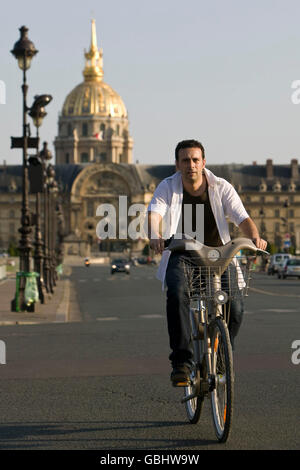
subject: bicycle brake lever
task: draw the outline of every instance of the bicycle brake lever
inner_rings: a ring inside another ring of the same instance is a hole
[[[256,247],[256,252],[259,252],[264,253],[268,255],[270,255],[270,253],[264,250],[260,249]],[[255,245],[256,240],[257,239],[252,239],[252,241]]]
[[[264,250],[257,248],[257,252],[266,253],[264,254],[270,255],[270,253]]]

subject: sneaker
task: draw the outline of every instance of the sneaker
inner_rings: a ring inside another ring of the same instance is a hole
[[[171,381],[173,385],[173,386],[177,387],[178,386],[186,386],[190,384],[190,369],[185,365],[176,365],[178,366],[174,366],[174,367],[171,374]]]

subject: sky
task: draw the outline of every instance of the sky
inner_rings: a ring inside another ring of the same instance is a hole
[[[129,114],[130,132],[134,140],[133,159],[141,164],[173,164],[174,150],[178,141],[191,138],[201,141],[206,151],[207,165],[228,163],[263,164],[270,158],[277,164],[289,164],[291,159],[296,158],[300,161],[300,94],[291,85],[300,79],[300,0],[294,0],[188,0],[154,0],[147,2],[140,0],[84,0],[20,1],[12,0],[1,5],[0,55],[0,164],[22,164],[21,150],[10,149],[10,136],[22,136],[22,73],[10,51],[19,37],[19,28],[25,24],[29,29],[29,36],[38,51],[27,74],[28,86],[28,106],[32,104],[34,95],[47,93],[53,95],[53,100],[46,109],[47,113],[40,131],[41,142],[48,141],[50,150],[54,153],[53,141],[57,133],[58,116],[66,96],[75,86],[83,81],[84,51],[90,44],[91,18],[96,20],[98,47],[103,47],[104,81],[121,95]],[[31,129],[33,136],[36,132],[32,123]]]

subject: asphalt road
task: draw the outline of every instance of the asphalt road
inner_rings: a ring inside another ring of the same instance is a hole
[[[292,363],[292,342],[300,339],[299,280],[281,280],[261,274],[254,275],[253,289],[246,301],[244,321],[236,343],[234,358],[236,376],[233,430],[227,444],[217,444],[213,428],[209,401],[205,401],[202,418],[197,425],[188,424],[184,407],[180,403],[181,391],[170,386],[169,348],[165,313],[165,298],[159,282],[154,278],[155,267],[134,267],[130,275],[120,274],[111,275],[108,267],[93,266],[89,268],[73,266],[71,278],[73,291],[69,324],[0,326],[0,339],[6,342],[7,364],[0,366],[1,380],[0,423],[0,449],[50,449],[95,449],[99,450],[126,449],[193,451],[208,449],[298,449],[300,442],[299,422],[300,396],[300,366]]]

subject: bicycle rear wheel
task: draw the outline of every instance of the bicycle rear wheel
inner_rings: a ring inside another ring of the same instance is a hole
[[[234,381],[232,352],[229,334],[227,326],[223,319],[219,317],[212,322],[210,330],[212,354],[212,374],[215,378],[215,387],[211,394],[211,400],[213,420],[216,434],[219,442],[225,442],[228,438],[231,429],[233,409]]]

